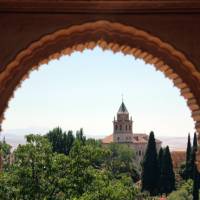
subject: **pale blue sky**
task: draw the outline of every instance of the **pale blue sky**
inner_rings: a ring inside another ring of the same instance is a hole
[[[133,132],[149,133],[152,129],[157,136],[186,136],[189,132],[193,133],[194,122],[190,116],[191,114],[184,99],[180,95],[179,90],[173,86],[172,82],[164,76],[161,72],[157,72],[153,66],[147,65],[141,60],[136,59],[132,56],[125,56],[120,53],[114,54],[110,51],[102,51],[99,47],[92,50],[86,50],[82,53],[76,52],[69,56],[64,56],[57,60],[51,61],[48,65],[44,65],[40,67],[39,71],[35,71],[30,74],[30,78],[23,82],[22,87],[15,92],[15,98],[10,101],[9,108],[6,112],[5,119],[2,125],[3,130],[16,129],[32,129],[36,128],[43,129],[50,129],[56,126],[60,126],[66,130],[76,130],[83,127],[86,134],[90,136],[104,136],[112,133],[112,121],[121,103],[121,95],[124,94],[124,101],[130,114],[134,119]]]

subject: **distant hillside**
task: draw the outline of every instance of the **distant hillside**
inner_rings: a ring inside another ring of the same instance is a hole
[[[24,136],[31,133],[35,134],[39,133],[39,134],[43,133],[43,134],[48,132],[48,130],[46,129],[18,129],[16,130],[11,130],[5,131],[1,133],[1,138],[5,137],[6,141],[14,147],[12,148],[16,148],[18,145],[19,144],[23,144],[25,143],[25,139]],[[171,151],[178,150],[185,151],[186,149],[187,141],[187,137],[158,137],[158,139],[162,141],[162,146],[169,146]],[[102,138],[103,138],[103,136],[92,134],[88,135],[86,134],[87,137],[92,137],[92,135],[94,135],[93,137],[97,139]]]
[[[167,145],[169,146],[171,151],[175,151],[173,150],[179,151],[177,150],[181,151],[185,151],[187,146],[187,137],[159,137],[158,140],[159,138],[162,142],[162,146],[167,146]]]
[[[5,137],[7,143],[9,143],[13,148],[14,149],[20,144],[25,144],[25,135],[32,134],[38,134],[45,133],[48,131],[45,129],[40,129],[34,128],[36,129],[31,128],[29,129],[15,129],[4,131],[0,133],[1,139]]]

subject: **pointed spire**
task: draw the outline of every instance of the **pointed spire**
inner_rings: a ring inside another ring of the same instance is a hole
[[[128,113],[128,111],[123,101],[122,102],[122,103],[118,111],[118,113]]]

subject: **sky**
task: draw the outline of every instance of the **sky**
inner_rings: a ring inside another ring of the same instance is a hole
[[[168,79],[160,72],[155,70],[154,66],[145,64],[142,60],[120,53],[114,53],[108,50],[104,51],[98,47],[92,50],[85,50],[82,52],[75,52],[69,56],[64,56],[57,60],[50,61],[49,64],[40,66],[39,70],[31,73],[29,79],[25,80],[20,88],[16,90],[14,98],[10,100],[9,107],[6,111],[5,118],[2,125],[3,131],[11,131],[18,130],[19,134],[24,134],[24,131],[29,130],[45,131],[53,128],[59,126],[65,130],[77,130],[82,127],[86,135],[90,137],[101,137],[112,133],[113,129],[112,121],[117,112],[122,101],[122,94],[126,106],[133,119],[133,132],[138,133],[148,133],[153,130],[156,136],[182,137],[194,132],[194,123],[191,117],[191,114],[184,98],[180,96],[180,91],[174,87],[172,81]]]

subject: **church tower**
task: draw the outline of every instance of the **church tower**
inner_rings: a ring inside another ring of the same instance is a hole
[[[114,117],[113,126],[113,142],[116,143],[131,143],[133,142],[133,138],[132,123],[133,125],[132,116],[129,120],[129,113],[123,101],[117,113],[117,121]]]

